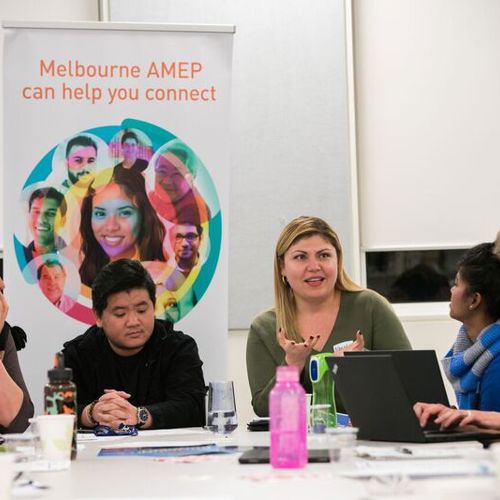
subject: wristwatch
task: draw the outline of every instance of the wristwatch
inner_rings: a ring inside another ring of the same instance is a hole
[[[137,407],[137,422],[136,427],[142,427],[147,421],[149,414],[148,410],[144,407]]]

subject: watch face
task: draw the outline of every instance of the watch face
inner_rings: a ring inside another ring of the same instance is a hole
[[[142,424],[146,423],[148,416],[148,412],[146,408],[139,408],[138,411],[138,423],[142,425]]]

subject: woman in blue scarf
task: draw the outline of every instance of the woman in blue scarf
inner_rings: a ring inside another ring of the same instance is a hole
[[[459,262],[454,285],[451,290],[450,316],[462,323],[456,340],[443,361],[444,370],[455,391],[458,407],[462,411],[453,413],[452,421],[471,415],[470,410],[479,410],[500,412],[500,231],[494,243],[481,243],[465,252]],[[434,416],[451,415],[450,409],[440,405],[429,405],[418,403],[416,410],[421,422],[426,422],[429,417]]]

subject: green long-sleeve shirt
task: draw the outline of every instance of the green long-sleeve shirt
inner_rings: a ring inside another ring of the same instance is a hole
[[[354,340],[356,332],[360,329],[364,336],[365,348],[372,350],[386,350],[411,349],[410,343],[399,320],[387,300],[377,293],[371,290],[365,290],[358,292],[341,292],[340,306],[335,324],[329,337],[321,352],[332,352],[335,344],[349,340]],[[270,309],[257,316],[252,323],[247,340],[247,349],[246,353],[248,378],[252,395],[252,405],[255,412],[258,416],[268,416],[268,395],[274,385],[276,368],[284,363],[285,353],[278,343],[276,337],[276,317],[274,309]],[[301,375],[301,382],[307,392],[313,392],[308,373],[309,358]],[[316,332],[310,332],[312,336]]]

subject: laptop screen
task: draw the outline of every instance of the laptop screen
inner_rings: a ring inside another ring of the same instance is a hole
[[[449,407],[449,402],[441,374],[435,351],[431,350],[395,350],[393,351],[356,351],[346,352],[344,356],[374,356],[387,355],[391,356],[395,367],[406,391],[408,397],[412,405],[417,402],[440,403]]]

